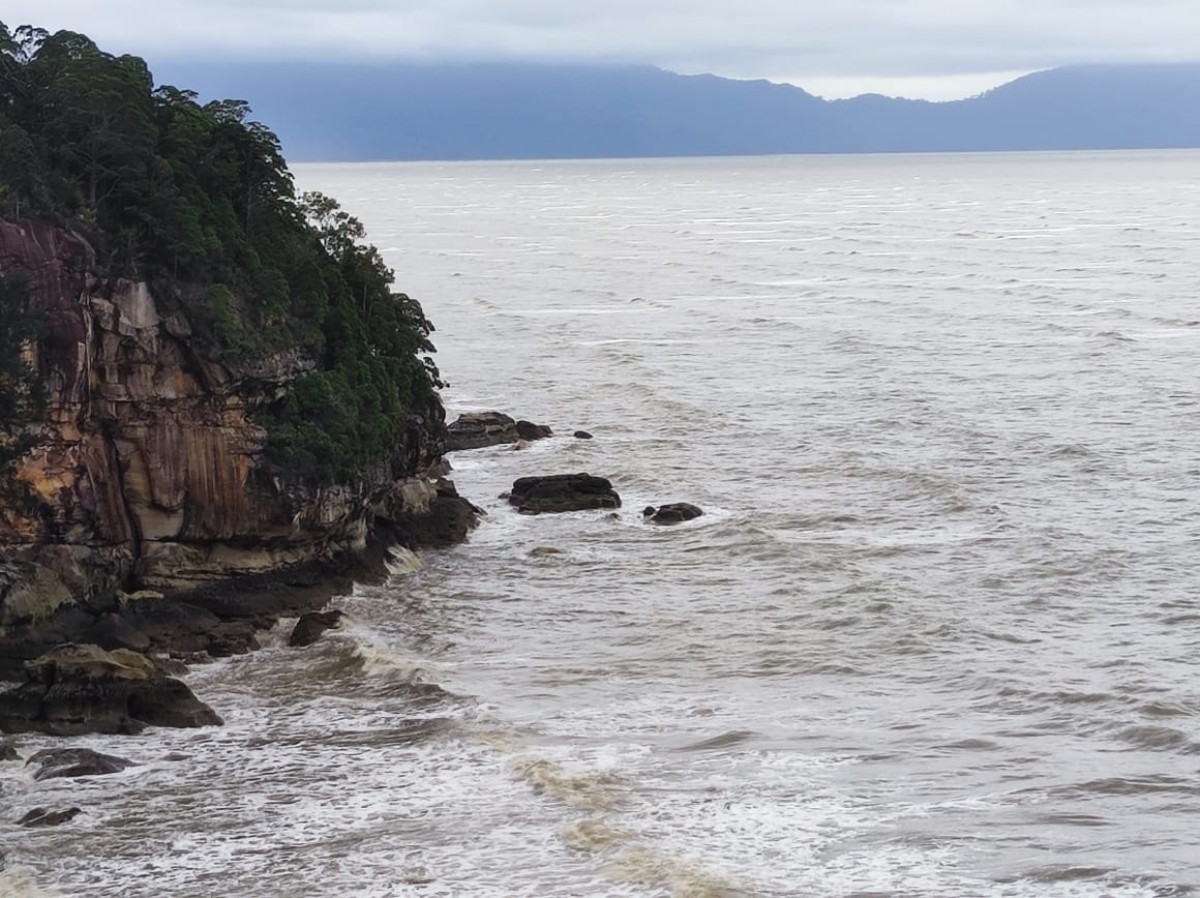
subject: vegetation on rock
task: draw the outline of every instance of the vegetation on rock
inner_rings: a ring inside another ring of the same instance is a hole
[[[297,195],[275,134],[250,118],[248,104],[234,99],[200,103],[195,93],[167,85],[156,87],[143,59],[107,54],[82,34],[23,27],[11,31],[0,22],[0,218],[49,220],[84,235],[95,249],[99,276],[147,281],[160,305],[183,311],[194,329],[193,340],[206,355],[234,364],[249,363],[283,352],[299,352],[315,366],[261,416],[268,432],[267,457],[287,474],[324,483],[353,479],[364,466],[388,457],[409,413],[437,415],[439,375],[429,356],[431,325],[416,302],[391,290],[393,275],[376,249],[362,243],[363,226],[322,194]],[[31,406],[7,401],[10,395],[34,397],[15,347],[35,336],[19,282],[7,277],[0,286],[0,400],[8,416],[0,420],[0,461],[22,446],[14,439]]]

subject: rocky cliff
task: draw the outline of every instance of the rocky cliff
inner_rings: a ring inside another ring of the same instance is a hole
[[[0,627],[12,632],[73,608],[98,613],[112,609],[118,594],[150,590],[168,595],[185,593],[215,582],[344,561],[361,553],[380,527],[411,544],[448,542],[461,538],[470,523],[470,506],[433,481],[442,451],[443,421],[412,417],[391,458],[383,458],[349,484],[319,487],[301,483],[263,461],[264,430],[255,420],[255,411],[283,394],[314,363],[297,353],[282,353],[243,364],[199,348],[185,313],[154,296],[145,282],[97,277],[93,249],[79,236],[47,224],[0,222],[0,274],[21,269],[33,281],[36,300],[48,319],[47,335],[30,349],[30,357],[49,389],[38,445],[14,473],[24,500],[4,499],[0,505]]]

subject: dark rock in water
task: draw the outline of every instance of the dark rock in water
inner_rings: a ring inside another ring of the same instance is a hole
[[[343,614],[339,609],[323,612],[309,612],[302,615],[297,622],[289,638],[289,646],[296,647],[308,646],[316,641],[326,630],[338,627]]]
[[[545,425],[538,425],[525,420],[518,420],[515,425],[519,438],[528,441],[537,440],[553,436],[551,428]]]
[[[9,740],[5,739],[0,739],[0,761],[10,761],[19,760],[20,756]]]
[[[515,443],[520,439],[531,441],[553,436],[551,428],[524,420],[515,420],[509,416],[496,411],[463,414],[447,428],[445,447],[447,451],[455,451]]]
[[[514,482],[508,501],[521,512],[529,514],[563,512],[592,509],[619,508],[622,502],[609,480],[583,473],[520,478]]]
[[[152,647],[158,650],[184,652],[198,652],[208,650],[211,640],[210,634],[220,626],[222,620],[211,611],[186,602],[162,599],[161,595],[150,595],[144,598],[137,598],[124,604],[121,617],[126,624],[142,632],[150,641]]]
[[[122,648],[144,653],[151,648],[152,642],[148,635],[129,621],[116,613],[107,613],[98,617],[95,623],[82,633],[78,641],[96,645],[105,650]]]
[[[518,439],[517,422],[509,416],[496,411],[463,414],[447,427],[446,450],[453,451],[480,448],[514,442]]]
[[[34,780],[104,775],[120,772],[136,764],[125,759],[82,748],[67,748],[63,749],[46,749],[37,752],[30,757],[26,765],[36,765],[40,768],[34,774]]]
[[[233,655],[245,654],[260,647],[256,634],[255,626],[249,621],[235,620],[222,622],[209,633],[209,644],[207,650],[212,657],[227,657]]]
[[[15,732],[37,731],[56,735],[77,735],[87,733],[134,734],[148,726],[195,727],[222,724],[222,720],[212,709],[197,699],[183,682],[163,675],[148,657],[122,648],[109,653],[93,645],[67,644],[25,665],[26,682],[0,695],[0,731]]]
[[[392,515],[382,510],[377,513],[377,527],[391,542],[413,550],[425,548],[446,548],[464,542],[471,529],[478,525],[479,517],[485,513],[468,500],[459,496],[453,482],[442,479],[431,486],[426,484],[421,487],[425,492],[420,502],[414,500],[413,505],[424,508],[420,513],[404,512]]]
[[[649,522],[657,524],[671,524],[683,522],[704,515],[703,510],[694,505],[686,503],[672,503],[655,508],[651,506],[644,509],[643,515]]]
[[[576,430],[573,435],[575,438],[583,440],[589,440],[593,439],[593,435],[586,431],[580,430]]]
[[[34,808],[17,821],[18,825],[30,827],[56,826],[69,821],[83,811],[77,807],[51,811],[45,808]]]

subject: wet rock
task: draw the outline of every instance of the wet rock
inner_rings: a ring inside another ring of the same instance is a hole
[[[309,612],[302,615],[297,622],[289,638],[288,646],[297,647],[308,646],[315,642],[326,630],[338,628],[344,613],[339,610],[331,610],[324,612]]]
[[[56,735],[77,735],[87,733],[133,734],[148,726],[195,727],[222,724],[221,719],[212,709],[197,699],[183,682],[163,675],[148,657],[125,649],[107,652],[94,645],[69,644],[60,647],[25,665],[26,682],[0,695],[0,732],[36,731]]]
[[[531,514],[567,512],[571,511],[620,507],[621,501],[609,480],[584,473],[519,478],[514,482],[508,501],[522,513]]]
[[[581,430],[576,430],[573,435],[575,438],[583,440],[589,440],[593,439],[593,435],[587,431]]]
[[[222,624],[221,618],[209,610],[187,602],[169,600],[151,596],[131,598],[124,603],[122,610],[122,618],[125,624],[137,630],[146,636],[155,651],[192,652],[207,651],[213,640],[212,635]]]
[[[448,426],[445,445],[448,452],[479,448],[515,442],[519,437],[516,421],[508,415],[495,411],[464,414]]]
[[[398,545],[413,550],[429,548],[446,548],[463,542],[485,512],[463,497],[459,496],[453,482],[446,480],[440,480],[430,486],[426,498],[421,504],[377,513],[377,527],[385,549]]]
[[[703,510],[696,506],[688,503],[671,503],[656,508],[649,506],[643,510],[643,518],[652,523],[665,525],[678,523],[693,519],[704,514]]]
[[[209,634],[208,652],[213,658],[244,654],[260,648],[256,635],[255,626],[248,620],[221,621]]]
[[[552,428],[525,420],[516,420],[505,414],[495,411],[463,414],[454,422],[448,426],[445,445],[447,451],[455,451],[515,443],[519,440],[532,441],[553,436]]]
[[[39,781],[49,779],[104,775],[120,772],[131,766],[136,766],[133,762],[119,757],[103,754],[90,749],[78,748],[66,748],[62,749],[47,749],[36,752],[27,760],[26,765],[36,765],[39,769],[34,772],[34,779]]]
[[[554,436],[551,428],[545,425],[540,425],[524,420],[518,420],[515,424],[518,436],[522,439],[528,441],[532,441]]]
[[[92,626],[83,631],[75,641],[96,645],[107,650],[122,648],[144,653],[151,648],[151,637],[118,614],[108,613],[100,616]]]
[[[12,761],[19,760],[20,756],[12,744],[10,740],[4,739],[0,739],[0,761]]]
[[[39,807],[31,810],[18,820],[16,824],[27,827],[39,827],[56,826],[69,821],[82,812],[81,808],[75,807],[57,810],[51,810]]]

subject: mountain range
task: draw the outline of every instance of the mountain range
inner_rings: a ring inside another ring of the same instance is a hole
[[[514,63],[364,64],[308,62],[166,62],[154,66],[157,81],[197,90],[203,99],[232,98],[248,100],[256,117],[273,127],[292,161],[431,160],[626,157],[814,153],[1046,150],[1200,147],[1200,63],[1071,66],[1033,73],[971,98],[947,103],[899,99],[872,94],[830,102],[791,85],[699,75],[685,76],[648,66],[550,65]]]

